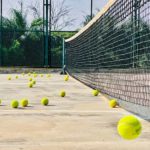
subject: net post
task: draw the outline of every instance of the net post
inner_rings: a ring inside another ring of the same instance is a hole
[[[65,63],[65,59],[64,61],[65,57],[64,59],[65,55],[64,53],[65,51],[65,47],[64,38],[62,39],[63,43],[63,47],[62,54],[62,60],[63,58],[62,63],[62,67],[64,67]]]
[[[60,74],[64,75],[65,73],[66,75],[66,71],[65,60],[65,39],[63,37],[62,42],[62,70]]]

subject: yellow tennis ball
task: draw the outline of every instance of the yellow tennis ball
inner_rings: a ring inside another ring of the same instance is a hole
[[[32,81],[34,79],[30,78],[29,77],[29,81]]]
[[[0,98],[0,103],[1,105],[2,101]]]
[[[12,79],[11,76],[7,76],[9,77],[6,79],[11,80]]]
[[[45,106],[49,104],[49,102],[48,98],[45,97],[41,99],[41,104]]]
[[[26,73],[22,73],[23,77],[25,74]]]
[[[36,83],[35,79],[34,81],[33,79],[32,84],[35,85]]]
[[[37,74],[34,74],[33,77],[36,78],[37,76]]]
[[[20,77],[16,76],[16,80],[17,79]]]
[[[58,94],[62,97],[65,97],[66,96],[66,92],[64,91],[62,91]]]
[[[11,107],[14,108],[18,108],[19,104],[20,103],[16,100],[12,100],[11,103]]]
[[[125,139],[127,140],[131,140],[136,139],[140,135],[142,130],[142,126],[139,120],[135,117],[131,115],[127,116],[126,116],[121,119],[120,120],[118,123],[117,129],[120,136]]]
[[[27,107],[28,105],[28,100],[26,99],[22,99],[20,103],[22,107]]]
[[[52,76],[49,74],[48,73],[47,78],[50,78]]]
[[[28,73],[28,76],[31,76],[31,73]]]
[[[32,82],[29,82],[28,85],[29,88],[32,88],[33,86]]]
[[[116,100],[114,99],[113,99],[109,101],[109,105],[111,108],[115,108],[118,104]]]
[[[65,81],[68,81],[69,79],[69,75],[65,75],[64,78]]]
[[[43,77],[43,74],[41,74],[40,77]]]
[[[93,96],[98,96],[99,92],[98,90],[93,90],[92,92]]]

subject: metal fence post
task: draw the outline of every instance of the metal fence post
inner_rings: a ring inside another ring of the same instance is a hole
[[[48,20],[48,11],[49,5],[48,4],[48,0],[46,0],[46,4],[45,2],[44,5],[46,9],[44,10],[46,10],[46,14],[45,15],[47,16],[43,17],[47,20],[44,21],[45,31],[44,30],[45,34],[44,36],[45,38],[45,43],[44,41],[45,46],[43,47],[45,47],[44,60],[44,67],[48,67],[49,66],[48,53],[48,44],[49,32],[48,34],[49,30],[48,32],[49,25]]]
[[[132,21],[133,35],[133,60],[132,67],[134,68],[136,67],[138,62],[137,63],[138,59],[138,52],[137,39],[139,35],[138,36],[139,32],[140,17],[140,4],[141,0],[133,0],[133,6]]]
[[[93,0],[91,0],[91,21],[93,17]]]
[[[4,1],[0,0],[0,66],[2,66],[2,23],[3,19],[2,21],[3,17],[2,19],[3,15],[2,12],[3,14],[3,2]]]

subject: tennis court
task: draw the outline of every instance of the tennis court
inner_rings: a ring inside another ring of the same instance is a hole
[[[0,150],[104,150],[150,150],[150,42],[150,0],[108,0],[105,6],[106,0],[91,0],[84,2],[80,0],[76,1],[54,0],[45,0],[41,1],[35,0],[0,0],[0,121]],[[82,11],[89,12],[82,17]],[[100,6],[102,8],[94,8]]]
[[[143,149],[148,150],[150,145],[149,141],[150,133],[149,122],[140,119],[143,126],[143,130],[141,136],[137,140],[131,141],[125,141],[117,134],[117,123],[119,119],[125,115],[130,113],[120,108],[111,109],[108,105],[108,99],[102,95],[93,98],[91,91],[93,90],[72,78],[67,82],[64,81],[62,76],[58,73],[51,73],[51,78],[42,77],[38,76],[36,79],[37,83],[35,87],[30,89],[27,85],[28,79],[27,75],[23,76],[19,74],[19,79],[15,79],[16,74],[11,74],[12,80],[8,81],[7,78],[8,74],[0,74],[0,97],[2,100],[2,104],[0,107],[0,121],[1,119],[0,128],[0,149],[5,150],[22,150],[26,149],[35,150],[50,150],[48,149],[57,150],[74,150],[78,149],[82,150],[103,149],[110,150],[122,149],[120,150],[134,149],[139,150]],[[30,102],[29,107],[25,108],[14,109],[10,107],[10,100],[15,99],[19,100],[23,98],[28,98]],[[40,103],[40,99],[45,96],[49,98],[50,102],[49,106],[42,106]],[[58,92],[63,89],[67,92],[67,96],[63,98],[59,97]]]

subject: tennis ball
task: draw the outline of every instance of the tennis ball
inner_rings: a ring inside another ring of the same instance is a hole
[[[65,81],[68,81],[69,79],[69,75],[65,75],[64,78]]]
[[[93,96],[98,96],[99,92],[98,90],[93,90],[92,92]]]
[[[48,98],[45,97],[41,99],[41,104],[45,106],[48,105],[49,101]]]
[[[40,77],[43,77],[43,74],[41,74]]]
[[[27,107],[28,105],[28,100],[26,99],[22,99],[21,102],[20,102],[22,107]]]
[[[0,98],[0,103],[1,105],[2,101]]]
[[[64,91],[62,91],[58,94],[62,97],[65,97],[66,96],[66,92]]]
[[[37,74],[34,74],[33,77],[36,78],[37,76]]]
[[[6,79],[11,80],[12,79],[11,76],[7,76],[9,77]]]
[[[20,77],[16,76],[16,80],[17,79]]]
[[[29,81],[32,81],[34,79],[30,78],[29,77]]]
[[[28,85],[29,88],[32,88],[33,86],[32,82],[29,82]]]
[[[19,104],[20,103],[16,100],[12,100],[11,103],[11,107],[14,108],[18,108]]]
[[[33,79],[32,84],[35,85],[36,83],[35,79],[34,81]]]
[[[125,139],[127,140],[131,140],[136,139],[140,135],[142,130],[142,126],[139,120],[135,117],[131,115],[127,116],[126,116],[121,119],[120,120],[118,123],[117,129],[120,136]]]
[[[50,78],[52,76],[49,74],[48,73],[47,78]]]
[[[31,76],[31,73],[28,73],[28,76]]]
[[[115,108],[117,105],[117,101],[114,99],[113,99],[109,101],[109,105],[111,108]]]

